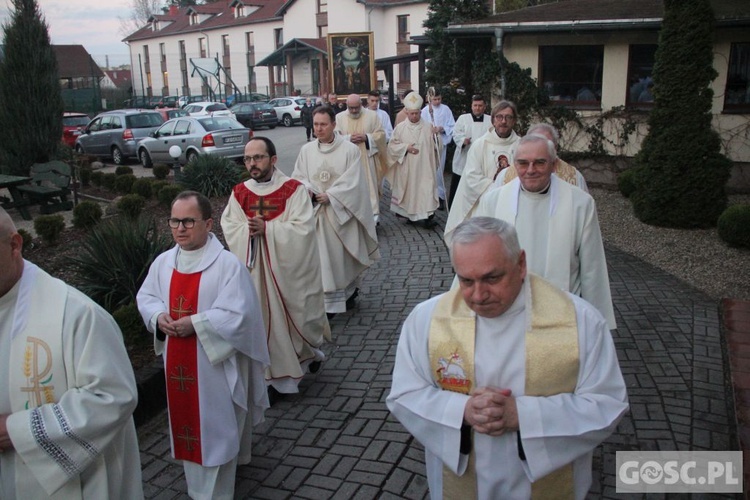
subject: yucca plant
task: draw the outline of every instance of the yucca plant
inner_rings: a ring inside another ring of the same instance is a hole
[[[82,244],[80,257],[73,259],[73,265],[80,278],[81,290],[110,312],[135,301],[136,294],[145,279],[151,264],[158,255],[172,246],[171,235],[159,231],[154,218],[141,218],[135,221],[124,217],[105,221],[95,227]]]
[[[199,192],[210,198],[215,197],[227,196],[235,185],[240,182],[240,175],[243,169],[230,159],[209,154],[197,156],[182,169],[182,175],[180,181],[188,189]]]

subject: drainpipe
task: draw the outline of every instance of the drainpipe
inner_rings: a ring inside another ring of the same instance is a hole
[[[501,99],[506,99],[506,88],[505,69],[503,53],[503,40],[504,32],[502,28],[495,28],[494,32],[496,47],[496,51],[498,55],[499,59],[500,67],[500,95]]]

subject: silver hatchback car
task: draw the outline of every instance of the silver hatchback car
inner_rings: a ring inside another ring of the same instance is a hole
[[[102,157],[111,157],[115,164],[120,165],[124,163],[126,159],[137,155],[137,144],[142,139],[158,128],[164,121],[159,112],[150,110],[134,109],[126,109],[105,112],[98,115],[89,123],[76,140],[75,149],[78,153],[94,155]]]
[[[192,116],[175,118],[167,121],[147,138],[141,140],[138,146],[138,157],[144,167],[149,168],[155,163],[170,163],[175,160],[170,156],[169,151],[172,146],[179,146],[183,152],[178,161],[183,163],[192,161],[196,156],[204,154],[212,154],[233,159],[243,158],[245,145],[252,136],[252,132],[236,120],[232,118],[221,116]]]

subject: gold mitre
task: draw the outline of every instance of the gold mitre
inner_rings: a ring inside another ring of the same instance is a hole
[[[408,110],[420,110],[422,106],[423,102],[422,98],[419,94],[415,92],[411,92],[403,99],[404,107]]]

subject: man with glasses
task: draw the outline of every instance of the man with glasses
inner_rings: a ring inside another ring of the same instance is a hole
[[[251,455],[252,427],[263,421],[265,409],[269,406],[264,374],[269,358],[258,299],[250,277],[241,262],[225,248],[211,232],[213,221],[210,201],[200,193],[185,190],[174,199],[168,221],[176,246],[156,258],[137,296],[138,309],[149,331],[153,333],[156,353],[164,357],[167,397],[173,458],[182,461],[190,498],[233,499],[236,465],[249,463]]]
[[[275,167],[277,160],[276,147],[269,138],[256,136],[246,144],[244,161],[251,178],[234,187],[221,218],[222,229],[229,248],[248,268],[260,300],[271,363],[266,373],[266,383],[278,393],[297,393],[300,380],[307,371],[316,372],[325,357],[319,348],[325,340],[330,340],[330,328],[325,314],[323,289],[313,207],[305,186],[301,182],[291,179]]]
[[[491,121],[491,117],[485,113],[486,105],[485,98],[481,95],[477,94],[472,97],[471,108],[471,112],[461,115],[456,122],[453,133],[453,140],[456,146],[453,158],[451,183],[449,192],[448,203],[449,209],[452,207],[453,201],[465,166],[468,153],[474,141],[486,134],[492,126]]]
[[[361,154],[360,165],[368,184],[369,197],[376,225],[379,218],[380,187],[386,166],[386,145],[385,134],[379,118],[376,112],[363,108],[360,96],[356,94],[350,94],[346,100],[347,110],[336,116],[336,130],[344,140],[351,142],[359,148]]]
[[[514,152],[515,146],[519,139],[513,129],[516,122],[517,113],[515,104],[509,101],[501,101],[492,109],[491,118],[493,128],[481,137],[475,140],[468,153],[464,170],[446,223],[445,234],[446,243],[450,243],[450,235],[457,225],[470,217],[475,210],[478,200],[492,184],[497,174],[506,166],[513,163]]]
[[[581,297],[596,307],[606,320],[610,329],[616,328],[609,284],[606,260],[594,200],[590,195],[553,175],[557,157],[554,144],[546,138],[538,135],[528,135],[519,140],[513,163],[519,176],[500,188],[491,190],[481,198],[474,216],[489,216],[504,220],[515,225],[521,246],[526,250],[528,269],[561,288]]]

